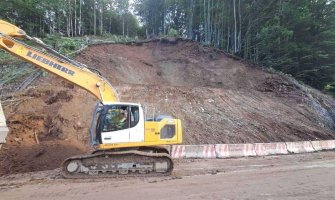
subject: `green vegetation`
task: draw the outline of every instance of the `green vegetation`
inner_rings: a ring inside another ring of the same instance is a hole
[[[178,31],[172,28],[171,28],[168,33],[167,35],[173,37],[178,37],[179,35]]]
[[[1,67],[0,76],[0,85],[4,85],[9,84],[16,81],[21,78],[30,74],[37,71],[37,70],[29,65],[19,64],[18,65],[8,66],[3,66]]]
[[[7,53],[2,50],[0,50],[0,65],[7,65],[21,63],[22,61],[13,56],[8,53]]]
[[[43,40],[46,44],[50,46],[54,49],[65,55],[80,49],[85,45],[85,43],[84,39],[80,38],[75,38],[61,37],[60,35],[54,34],[52,35],[48,34]]]
[[[99,35],[112,34],[133,37],[137,35],[140,28],[136,19],[129,11],[129,4],[127,0],[46,0],[42,1],[34,0],[5,0],[0,2],[0,18],[7,20],[19,26],[29,34],[34,36],[43,37],[47,34],[59,34],[63,36],[72,37],[88,35]]]

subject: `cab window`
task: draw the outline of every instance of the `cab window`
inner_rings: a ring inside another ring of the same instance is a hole
[[[102,132],[106,132],[115,131],[121,130],[128,129],[130,125],[129,120],[129,106],[119,105],[115,105],[108,107],[108,108],[104,117],[104,122]]]
[[[161,127],[160,134],[160,138],[163,139],[168,139],[173,138],[176,134],[176,130],[175,125],[170,125],[169,124],[165,125],[162,129]]]
[[[130,113],[130,128],[134,127],[138,124],[139,120],[139,107],[137,106],[131,106]]]

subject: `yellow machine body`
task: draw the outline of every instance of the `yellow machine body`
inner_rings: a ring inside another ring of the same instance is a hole
[[[100,144],[98,145],[98,149],[103,150],[119,148],[131,147],[150,146],[164,145],[181,144],[182,142],[182,129],[181,120],[179,119],[173,119],[173,122],[169,119],[165,119],[159,122],[155,122],[149,121],[145,122],[144,141],[142,142],[135,142],[104,144]],[[162,139],[161,134],[160,130],[166,125],[172,125],[176,126],[176,133],[173,137],[169,138],[163,138]]]

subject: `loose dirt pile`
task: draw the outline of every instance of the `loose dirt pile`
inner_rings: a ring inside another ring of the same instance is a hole
[[[335,105],[334,99],[319,92],[305,87],[286,77],[273,73],[268,73],[258,68],[233,59],[213,49],[204,47],[192,42],[179,41],[175,44],[156,42],[147,43],[140,45],[100,45],[92,46],[77,56],[76,60],[99,70],[115,87],[122,101],[140,103],[146,107],[148,118],[154,110],[156,115],[167,114],[182,119],[184,132],[184,144],[224,143],[265,142],[334,139],[334,127]],[[33,86],[24,91],[13,95],[4,99],[4,108],[11,131],[7,139],[7,143],[0,153],[0,175],[15,172],[23,172],[57,168],[62,160],[71,155],[78,154],[89,150],[88,137],[88,128],[96,100],[89,93],[71,85],[52,75],[36,80]],[[35,139],[36,134],[40,144]]]

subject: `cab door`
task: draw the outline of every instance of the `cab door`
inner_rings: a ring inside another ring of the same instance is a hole
[[[103,120],[101,136],[101,140],[103,144],[114,143],[122,143],[129,142],[130,140],[130,131],[129,114],[130,106],[128,105],[110,105],[107,110]]]
[[[144,119],[143,112],[141,107],[137,105],[131,105],[130,108],[130,113],[129,111],[130,117],[129,119],[130,123],[130,130],[129,128],[130,134],[130,142],[143,142],[144,140]]]

